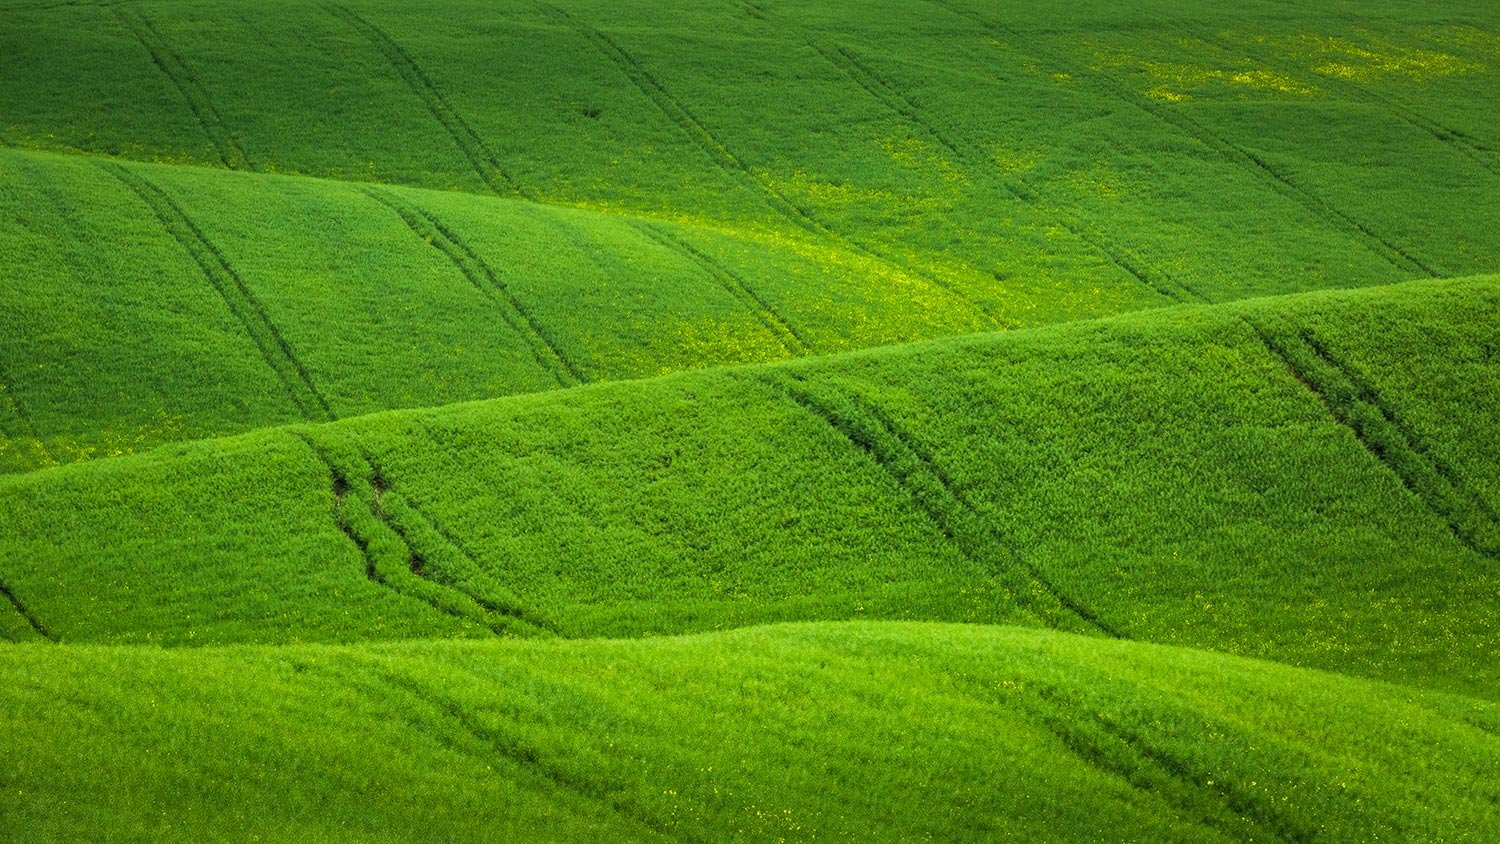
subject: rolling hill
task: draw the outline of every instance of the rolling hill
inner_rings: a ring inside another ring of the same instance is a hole
[[[0,0],[0,839],[20,841],[996,841],[1488,841],[1500,836],[1500,451],[1500,16],[1491,2],[1118,3],[492,0],[123,0]]]
[[[685,841],[845,840],[1242,841],[1481,840],[1496,822],[1497,704],[1198,651],[1007,627],[854,622],[789,625],[654,640],[538,642],[406,642],[372,646],[244,646],[195,650],[81,647],[0,649],[0,667],[26,682],[0,687],[1,733],[10,751],[4,787],[27,798],[11,807],[10,826],[37,840],[280,841],[536,840]]]

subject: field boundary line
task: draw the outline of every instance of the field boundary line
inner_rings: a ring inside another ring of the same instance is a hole
[[[1066,700],[1056,687],[1044,684],[1033,693],[1025,691],[1002,698],[1000,703],[1012,705],[1056,737],[1069,751],[1086,764],[1164,802],[1186,818],[1219,831],[1231,839],[1242,839],[1246,832],[1274,840],[1300,844],[1314,840],[1314,834],[1297,827],[1279,813],[1265,807],[1219,773],[1197,771],[1176,756],[1150,744],[1129,729],[1072,700]]]
[[[1485,150],[1472,142],[1467,134],[1425,116],[1413,109],[1354,81],[1312,72],[1311,76],[1262,50],[1248,51],[1242,46],[1235,45],[1218,33],[1199,31],[1198,37],[1229,55],[1260,62],[1280,72],[1315,80],[1342,90],[1356,99],[1382,107],[1412,126],[1427,133],[1437,140],[1452,147],[1492,174],[1500,177],[1500,166],[1489,159]]]
[[[565,10],[547,3],[537,2],[538,8],[560,24],[576,32],[619,69],[621,73],[723,171],[753,193],[757,194],[776,212],[810,234],[829,239],[852,251],[895,270],[900,274],[917,278],[935,286],[974,309],[993,325],[1001,326],[991,309],[971,298],[951,282],[919,269],[894,262],[832,228],[757,175],[678,98],[609,35],[577,18]]]
[[[665,232],[657,225],[643,221],[632,221],[631,226],[662,247],[686,258],[700,267],[718,285],[753,313],[758,319],[778,340],[789,354],[804,355],[811,353],[812,347],[799,332],[741,277],[710,256],[678,237]]]
[[[1068,621],[1116,639],[1126,637],[1116,628],[1067,595],[1008,539],[996,532],[927,451],[876,406],[846,390],[823,387],[848,408],[842,410],[809,389],[809,384],[795,375],[788,378],[768,377],[764,381],[838,434],[883,470],[895,484],[909,495],[923,513],[965,557],[989,570],[1014,598],[1018,607],[1049,626],[1065,629],[1059,621]]]
[[[27,623],[34,632],[44,640],[56,643],[57,639],[40,620],[31,611],[25,604],[18,599],[10,587],[5,582],[0,582],[0,593],[12,607]]]
[[[1453,537],[1470,551],[1500,562],[1500,518],[1486,500],[1471,490],[1459,472],[1425,446],[1421,439],[1352,367],[1335,357],[1311,331],[1303,328],[1290,337],[1249,319],[1245,320],[1269,352],[1282,363],[1291,376],[1317,398],[1327,413],[1338,423],[1347,429],[1371,456],[1399,479],[1405,488],[1446,525]]]
[[[335,418],[330,406],[259,300],[219,250],[176,202],[165,191],[148,179],[120,165],[113,163],[100,166],[123,184],[145,203],[165,231],[174,238],[193,260],[259,349],[265,362],[280,378],[292,400],[306,418],[316,421],[330,421]]]
[[[428,75],[409,53],[384,29],[342,5],[325,4],[325,10],[349,24],[361,34],[382,54],[441,125],[468,161],[476,175],[495,193],[501,195],[512,193],[524,199],[535,200],[535,195],[515,178],[483,140],[453,107]]]
[[[362,187],[360,191],[397,214],[414,234],[444,255],[480,293],[497,305],[502,317],[515,333],[525,341],[536,361],[564,387],[574,386],[588,381],[530,310],[514,293],[506,282],[454,231],[430,211],[398,197],[388,190]]]
[[[1184,112],[1162,107],[1136,94],[1105,71],[1094,69],[1089,75],[1106,93],[1172,127],[1217,153],[1221,158],[1257,178],[1274,192],[1297,203],[1335,228],[1352,237],[1397,269],[1406,272],[1419,272],[1428,277],[1441,277],[1442,272],[1302,186],[1254,152],[1218,134]],[[1009,36],[1011,43],[1027,40],[1023,33],[988,19],[949,0],[927,0],[990,31]],[[1057,66],[1064,66],[1051,51],[1032,42],[1029,52],[1035,59]]]
[[[857,85],[895,114],[924,131],[978,175],[995,180],[1017,200],[1036,209],[1044,215],[1055,220],[1079,240],[1143,284],[1165,298],[1180,303],[1205,303],[1209,301],[1186,284],[1171,279],[1159,280],[1155,275],[1141,268],[1140,263],[1072,215],[1046,200],[1035,186],[1018,177],[989,177],[987,170],[979,166],[979,156],[961,147],[922,115],[920,107],[904,93],[842,46],[810,42],[810,46]]]
[[[230,169],[255,169],[242,145],[229,128],[204,87],[180,55],[174,51],[147,17],[138,9],[113,6],[114,15],[133,35],[150,56],[157,69],[172,83],[186,102],[199,125],[216,149],[223,164]]]

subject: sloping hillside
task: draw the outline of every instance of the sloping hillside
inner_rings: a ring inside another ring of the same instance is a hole
[[[666,841],[1493,842],[1500,832],[1500,186],[1500,7],[1491,0],[1019,2],[1012,0],[0,0],[0,841]]]
[[[15,4],[3,10],[0,151],[0,252],[8,261],[0,371],[7,424],[0,471],[16,471],[303,419],[315,420],[996,329],[1039,325],[1159,306],[1495,270],[1500,235],[1484,209],[1500,182],[1495,43],[1472,23],[1410,9],[1353,22],[1326,10],[1244,4],[1197,14],[1132,12],[1129,27],[1102,9],[1076,10],[1069,29],[1022,9],[992,10],[945,1],[867,9],[763,3],[693,8],[486,3],[332,5],[202,1],[116,4]],[[230,170],[319,176],[278,179]]]
[[[0,687],[4,787],[25,797],[9,817],[34,840],[271,840],[293,842],[448,840],[611,841],[918,840],[955,841],[1480,841],[1496,824],[1500,707],[1489,703],[1187,650],[1004,627],[848,623],[782,626],[653,641],[410,643],[372,647],[246,647],[185,651],[83,647],[0,649],[0,671],[28,680]]]
[[[1500,283],[1490,277],[1168,311],[1075,326],[966,338],[759,368],[732,369],[265,432],[23,476],[0,483],[0,544],[9,549],[4,583],[50,637],[67,642],[153,642],[171,645],[503,634],[640,636],[789,619],[889,618],[1022,623],[1220,649],[1489,695],[1496,686],[1494,599],[1500,586],[1500,474],[1493,458],[1499,402]]]

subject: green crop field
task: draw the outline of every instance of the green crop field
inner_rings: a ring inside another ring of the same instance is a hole
[[[1017,0],[0,0],[0,842],[1209,841],[1500,841],[1500,7],[1491,0],[1024,2]]]

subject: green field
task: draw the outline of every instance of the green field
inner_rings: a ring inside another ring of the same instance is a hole
[[[1500,7],[1484,2],[1021,3],[1004,0],[679,2],[0,0],[0,841],[1492,841],[1500,838],[1500,75]]]

